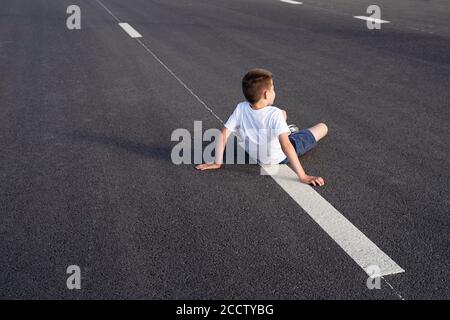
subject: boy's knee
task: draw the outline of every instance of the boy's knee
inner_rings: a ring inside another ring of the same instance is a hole
[[[324,135],[326,135],[328,132],[328,127],[325,123],[322,122],[318,124],[323,128]]]
[[[328,129],[327,125],[324,123],[319,123],[314,126],[315,127],[310,128],[311,131],[316,139],[317,142],[327,135]]]

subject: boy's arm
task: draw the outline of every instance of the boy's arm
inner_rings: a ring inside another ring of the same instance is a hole
[[[287,157],[293,169],[297,175],[300,181],[307,184],[312,184],[316,187],[316,184],[320,186],[324,185],[324,181],[322,177],[310,176],[306,174],[299,160],[296,152],[288,137],[290,135],[287,133],[283,133],[279,135],[279,141],[281,145],[283,151]]]
[[[223,156],[226,143],[231,132],[225,126],[221,131],[221,133],[218,139],[216,150],[215,162],[211,164],[200,164],[196,166],[196,169],[201,170],[215,169],[219,169],[221,167],[223,160]]]

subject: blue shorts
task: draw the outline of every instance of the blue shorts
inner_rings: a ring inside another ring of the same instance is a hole
[[[315,147],[317,144],[317,142],[311,131],[307,129],[303,129],[299,131],[288,136],[291,143],[294,147],[298,156],[300,156],[304,154],[308,151]],[[279,163],[281,164],[285,164],[289,162],[287,158],[281,162]]]

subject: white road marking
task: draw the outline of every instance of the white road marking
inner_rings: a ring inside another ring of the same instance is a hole
[[[383,20],[370,17],[364,16],[354,16],[354,18],[360,19],[373,22],[382,24],[383,23],[390,23],[390,21]]]
[[[159,59],[157,55],[144,44],[140,39],[136,39],[144,48],[147,52],[151,54],[154,58],[157,61],[175,78],[192,96],[203,105],[205,109],[209,111],[213,116],[223,124],[224,124],[224,121],[201,99],[171,70],[168,66]]]
[[[120,20],[105,6],[101,1],[97,0],[95,1],[104,8],[116,21],[120,23]]]
[[[404,270],[399,266],[360,231],[337,210],[310,186],[299,182],[297,177],[293,170],[286,165],[276,165],[272,166],[262,165],[263,169],[291,196],[320,226],[364,271],[370,275],[367,270],[369,266],[374,265],[378,266],[380,270],[380,276],[382,276],[404,272]]]
[[[276,165],[278,170],[268,169],[268,166],[263,166],[269,175],[319,224],[324,231],[328,233],[349,256],[369,275],[367,268],[373,264],[379,267],[381,277],[392,274],[404,272],[404,270],[399,266],[388,256],[350,222],[344,216],[322,197],[310,186],[299,182],[294,172],[286,165]],[[145,49],[149,53],[195,98],[211,113],[223,124],[225,122],[197,95],[155,54],[139,39],[136,39]],[[114,17],[115,17],[103,4],[101,5]]]
[[[123,30],[128,33],[130,37],[135,38],[139,38],[143,36],[137,32],[134,28],[127,23],[119,23],[119,26],[122,27]]]
[[[292,4],[302,4],[304,3],[296,1],[290,0],[280,0],[280,2],[282,2]]]
[[[382,275],[381,278],[391,289],[398,297],[401,300],[407,300],[390,284]]]

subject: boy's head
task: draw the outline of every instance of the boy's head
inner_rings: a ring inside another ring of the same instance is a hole
[[[271,72],[267,70],[263,69],[250,69],[242,79],[242,87],[243,93],[246,99],[249,103],[254,104],[261,101],[268,105],[272,105],[275,99],[275,92],[273,82],[273,76]]]

